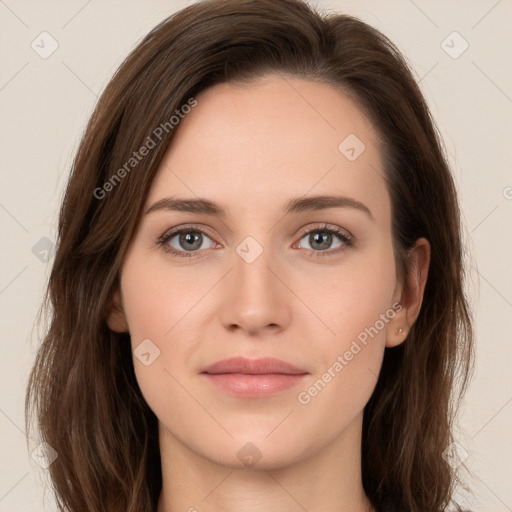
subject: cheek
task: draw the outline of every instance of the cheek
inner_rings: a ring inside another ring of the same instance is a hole
[[[327,353],[331,347],[339,350],[365,330],[376,324],[380,334],[385,335],[388,317],[382,322],[382,315],[394,313],[390,310],[396,286],[396,280],[393,254],[391,245],[383,243],[380,250],[347,259],[347,264],[329,269],[316,270],[316,275],[310,275],[301,292],[305,302],[312,305],[315,312],[327,328]],[[319,284],[315,287],[311,286],[314,281]]]
[[[173,425],[174,417],[167,412],[177,409],[176,396],[186,400],[178,383],[182,380],[176,371],[176,361],[179,369],[181,363],[187,359],[190,345],[183,333],[183,326],[187,323],[186,310],[190,311],[193,297],[197,301],[197,291],[190,287],[191,283],[180,282],[180,272],[169,273],[169,269],[148,258],[142,252],[132,251],[126,256],[121,277],[121,286],[124,309],[130,334],[136,380],[143,396],[149,407],[169,426]]]
[[[169,387],[179,387],[172,377],[184,371],[184,363],[188,362],[192,353],[197,349],[197,343],[205,326],[205,320],[202,308],[205,296],[214,286],[216,278],[203,270],[198,272],[178,268],[163,257],[153,254],[148,256],[141,247],[135,247],[126,254],[121,275],[121,286],[124,310],[128,325],[134,357],[134,364],[136,376],[142,391],[158,395],[162,389],[161,397],[169,395]],[[147,366],[137,357],[144,346],[144,353],[150,352],[151,364]],[[151,396],[145,396],[151,406]]]
[[[141,250],[135,250],[128,254],[124,262],[121,283],[123,299],[123,305],[128,323],[131,337],[134,345],[146,338],[154,339],[159,344],[168,337],[174,328],[186,315],[196,301],[204,292],[196,281],[192,281],[183,277],[183,273],[175,270],[171,272],[171,267],[159,258],[145,256]]]
[[[329,400],[357,407],[364,404],[373,390],[379,373],[385,346],[388,325],[395,315],[392,299],[396,284],[392,247],[383,243],[382,250],[350,262],[344,269],[329,272],[329,283],[320,290],[309,287],[310,292],[303,302],[315,305],[315,312],[325,326],[325,335],[316,337],[316,348],[314,356],[318,372],[310,382],[314,387],[310,392],[304,388],[306,392],[303,403],[316,396],[322,394],[323,398],[317,400],[317,405],[323,404],[328,407]],[[324,393],[323,388],[330,388]]]

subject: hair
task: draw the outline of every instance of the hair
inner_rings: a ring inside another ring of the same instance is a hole
[[[392,235],[397,274],[401,279],[410,271],[409,252],[418,238],[425,237],[431,243],[431,260],[421,310],[405,342],[394,348],[386,348],[378,383],[364,411],[362,439],[362,477],[364,490],[378,511],[438,512],[450,505],[458,476],[442,454],[453,441],[454,419],[472,374],[473,350],[472,316],[464,290],[465,271],[460,212],[456,191],[439,134],[426,103],[404,57],[386,36],[355,17],[336,13],[321,14],[302,0],[207,0],[190,5],[159,23],[122,63],[100,97],[76,153],[60,211],[55,258],[41,309],[49,319],[28,382],[25,405],[27,432],[36,419],[38,436],[57,451],[58,459],[48,467],[59,511],[99,511],[154,512],[162,484],[157,419],[143,398],[135,377],[129,334],[110,331],[105,320],[125,253],[139,220],[150,185],[175,132],[166,122],[202,91],[218,83],[248,84],[270,72],[331,85],[350,97],[375,126],[383,156],[385,180],[392,204]],[[156,146],[135,163],[129,159],[152,138]],[[154,136],[155,128],[166,125],[159,138]]]

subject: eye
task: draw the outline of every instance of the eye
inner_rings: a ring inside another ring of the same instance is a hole
[[[316,254],[314,256],[328,256],[334,253],[336,254],[345,247],[349,247],[353,245],[353,239],[349,234],[337,227],[330,227],[325,224],[309,230],[303,233],[300,243],[300,247],[304,249],[302,240],[306,240],[306,243],[310,245],[309,250]],[[337,240],[338,244],[333,247],[333,243]]]
[[[167,232],[158,239],[158,243],[165,251],[181,257],[191,257],[201,250],[207,249],[211,246],[213,241],[205,231],[194,226],[189,226]],[[210,239],[210,243],[206,242]]]

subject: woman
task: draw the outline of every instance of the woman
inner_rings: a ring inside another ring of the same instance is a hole
[[[176,511],[180,510],[439,511],[448,509],[457,477],[447,456],[456,406],[467,386],[473,354],[471,316],[463,290],[463,252],[457,194],[429,110],[402,56],[387,38],[358,19],[343,15],[321,15],[300,0],[211,0],[189,6],[155,27],[120,67],[98,102],[75,158],[60,215],[57,250],[46,299],[52,316],[27,389],[27,422],[36,418],[42,439],[55,455],[49,469],[60,511]]]

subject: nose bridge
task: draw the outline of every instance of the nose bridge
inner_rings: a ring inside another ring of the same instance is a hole
[[[274,277],[272,273],[268,268],[273,266],[273,252],[269,245],[264,247],[252,237],[247,237],[244,241],[239,244],[236,249],[236,255],[234,259],[235,269],[235,275],[242,292],[255,292],[258,296],[261,291],[270,291],[271,283]]]
[[[235,268],[234,270],[235,286],[239,300],[247,299],[255,305],[261,302],[260,307],[269,302],[277,291],[274,274],[268,269],[275,266],[274,253],[268,242],[265,242],[265,246],[261,245],[253,236],[248,236],[237,246],[234,261]]]
[[[255,332],[270,325],[284,327],[289,317],[284,285],[276,275],[278,266],[274,257],[274,253],[270,247],[265,247],[254,238],[249,236],[236,247],[233,257],[233,270],[230,274],[228,298],[224,304],[223,321],[227,328],[232,328],[236,325],[249,332]]]

